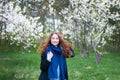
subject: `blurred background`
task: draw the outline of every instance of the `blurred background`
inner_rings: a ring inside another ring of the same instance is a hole
[[[45,40],[49,35],[50,33],[55,31],[60,33],[63,34],[64,38],[72,43],[76,55],[74,59],[72,59],[68,60],[68,64],[70,69],[69,73],[70,77],[70,80],[116,80],[120,79],[120,74],[119,70],[120,64],[118,61],[120,61],[120,4],[120,0],[0,0],[0,79],[3,80],[37,80],[38,77],[40,72],[39,67],[40,60],[40,56],[37,51],[39,45],[41,41]],[[76,65],[71,66],[72,62],[76,63],[75,64]],[[76,64],[78,63],[80,60],[80,64]],[[72,74],[73,71],[75,75]],[[78,65],[77,67],[75,66]],[[89,72],[84,72],[87,71]]]

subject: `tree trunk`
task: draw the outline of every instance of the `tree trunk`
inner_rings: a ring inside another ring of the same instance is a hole
[[[2,42],[2,26],[0,24],[0,46]]]
[[[96,63],[99,63],[102,57],[102,53],[100,52],[96,49],[96,45],[95,42],[91,41],[93,49],[96,55]]]
[[[82,42],[82,45],[83,49],[81,49],[85,51],[83,51],[85,55],[85,57],[89,57],[89,49],[87,45],[85,38]]]
[[[99,63],[102,57],[102,53],[97,50],[95,53],[96,53],[96,63]]]

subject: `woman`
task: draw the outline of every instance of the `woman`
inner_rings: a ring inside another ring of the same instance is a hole
[[[64,39],[59,33],[55,32],[53,32],[48,39],[41,43],[39,47],[39,51],[41,54],[41,62],[40,66],[41,72],[39,79],[40,80],[68,80],[68,75],[67,71],[66,58],[73,57],[74,55],[74,53],[71,47],[73,46],[67,41],[65,40]]]

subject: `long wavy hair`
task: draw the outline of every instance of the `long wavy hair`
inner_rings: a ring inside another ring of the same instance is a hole
[[[56,34],[57,35],[59,39],[59,43],[63,51],[63,53],[62,54],[66,57],[71,57],[72,55],[72,51],[71,50],[72,44],[68,42],[68,41],[63,38],[63,36],[56,32],[52,32],[54,33],[51,33],[48,39],[43,41],[44,42],[40,42],[40,44],[38,48],[38,52],[41,54],[45,54],[44,53],[46,49],[50,44],[51,42],[51,38],[53,34]]]

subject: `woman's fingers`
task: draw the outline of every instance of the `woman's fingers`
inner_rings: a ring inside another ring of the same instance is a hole
[[[53,53],[51,51],[49,52],[48,52],[47,56],[47,60],[50,61],[51,61],[52,57],[53,57]]]

